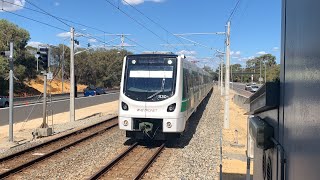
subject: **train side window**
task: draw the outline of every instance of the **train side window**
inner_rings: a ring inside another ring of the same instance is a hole
[[[189,77],[190,77],[190,84],[191,88],[194,88],[194,76],[192,71]]]
[[[189,70],[185,69],[183,71],[183,99],[187,98],[188,90],[188,71]]]

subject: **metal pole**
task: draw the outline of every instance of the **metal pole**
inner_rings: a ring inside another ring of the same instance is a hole
[[[219,68],[218,81],[218,88],[220,86],[221,89],[220,83],[221,81],[221,68]]]
[[[230,72],[231,70],[230,77],[230,82],[233,82],[234,81],[233,72],[233,67],[231,63],[230,68]],[[233,89],[233,86],[232,87]]]
[[[227,25],[226,42],[226,70],[225,77],[225,101],[224,118],[224,127],[225,129],[229,129],[229,93],[230,71],[229,73],[230,69],[230,21],[228,21]]]
[[[39,71],[39,61],[37,56],[37,71]]]
[[[75,121],[75,101],[75,82],[74,65],[74,29],[75,28],[71,27],[71,36],[70,58],[70,81],[71,85],[70,90],[70,122]]]
[[[246,176],[246,180],[250,180],[250,175],[251,177],[250,172],[250,160],[251,162],[250,157],[247,157],[247,167]],[[248,155],[247,154],[247,156],[248,156]]]
[[[9,142],[13,142],[13,94],[14,96],[13,91],[13,42],[10,42],[10,57],[9,55],[10,60],[10,64],[9,79]]]
[[[260,61],[260,75],[259,79],[260,85],[262,83],[261,78],[261,74],[262,70],[261,67],[261,59]]]
[[[266,79],[266,69],[267,65],[266,67],[266,62],[264,63],[265,65],[265,84],[267,82]]]
[[[221,97],[223,94],[223,62],[221,57],[220,60],[221,64],[220,62],[221,76],[221,80],[220,84],[221,88]]]
[[[223,138],[222,140],[222,127],[220,130],[220,180],[222,180],[222,174],[223,176],[222,168],[223,164],[222,166],[222,154],[223,156],[222,142]]]
[[[62,68],[61,66],[62,72],[62,76],[61,74],[62,78],[62,91],[60,92],[64,93],[64,54],[65,52],[64,47],[64,43],[63,45],[63,49],[62,60],[61,64],[62,62]]]
[[[243,83],[243,68],[241,68],[242,72],[241,77],[241,83]]]
[[[47,113],[46,114],[47,110],[47,73],[48,72],[44,71],[44,84],[43,99],[43,122],[41,126],[41,128],[47,128],[48,126],[46,121]]]

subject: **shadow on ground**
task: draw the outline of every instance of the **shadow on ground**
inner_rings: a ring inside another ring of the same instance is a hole
[[[242,174],[230,173],[223,173],[222,175],[222,179],[225,180],[245,180],[246,178],[246,174]],[[252,180],[253,178],[252,174],[251,176],[250,174],[250,179]]]
[[[185,131],[181,137],[177,139],[170,139],[168,142],[167,147],[170,148],[183,148],[188,145],[190,141],[195,133],[198,125],[201,119],[206,108],[210,98],[212,96],[212,92],[211,90],[207,96],[198,107],[196,112],[193,113],[187,122]]]

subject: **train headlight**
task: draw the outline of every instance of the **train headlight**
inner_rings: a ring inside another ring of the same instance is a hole
[[[167,112],[173,112],[174,111],[176,107],[176,103],[169,105],[167,109]]]
[[[129,109],[127,104],[123,102],[121,104],[123,110],[128,111],[128,109]]]
[[[172,126],[171,122],[167,122],[166,124],[168,128],[171,128]]]
[[[128,126],[129,122],[128,124],[128,120],[124,120],[123,123],[124,126]]]

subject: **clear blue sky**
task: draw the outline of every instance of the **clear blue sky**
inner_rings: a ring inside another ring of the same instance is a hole
[[[126,33],[132,35],[127,37],[139,43],[143,48],[139,46],[130,49],[137,53],[147,50],[158,51],[162,51],[183,52],[193,58],[199,58],[202,62],[198,65],[208,64],[213,65],[212,62],[217,60],[202,59],[204,58],[213,57],[214,52],[207,48],[199,46],[178,46],[174,49],[159,45],[168,42],[173,44],[190,43],[184,40],[179,40],[150,21],[129,6],[124,4],[121,0],[103,0],[87,1],[65,0],[27,0],[54,15],[100,29],[110,33]],[[279,54],[281,27],[281,1],[277,0],[241,0],[239,7],[233,16],[231,27],[231,39],[232,63],[239,63],[244,64],[246,59],[265,53],[275,54],[279,63]],[[225,31],[225,25],[228,18],[237,1],[236,0],[126,0],[150,18],[172,33],[215,32]],[[63,38],[56,35],[66,32],[52,28],[17,16],[6,12],[0,12],[0,18],[6,19],[28,30],[31,35],[30,44],[37,44],[37,42],[52,44],[56,44],[63,43]],[[30,11],[26,8],[38,9],[23,0],[4,0],[25,6],[16,10],[18,7],[4,3],[4,8],[18,14],[32,18],[66,30],[71,28],[49,16]],[[188,36],[188,38],[209,47],[224,51],[224,35],[204,35],[202,36]],[[78,33],[86,33],[94,35],[100,35],[104,33],[67,22],[66,23],[75,27]],[[114,7],[108,3],[108,1],[114,4],[122,10],[141,23],[155,34],[155,35],[145,29]],[[85,47],[89,40],[93,46],[100,46],[102,43],[83,38],[79,38],[81,47]],[[106,36],[99,36],[100,41],[108,41],[116,37]],[[120,38],[109,44],[120,45]],[[125,43],[132,45],[137,45],[126,38]],[[0,9],[2,8],[2,4],[0,0]]]

